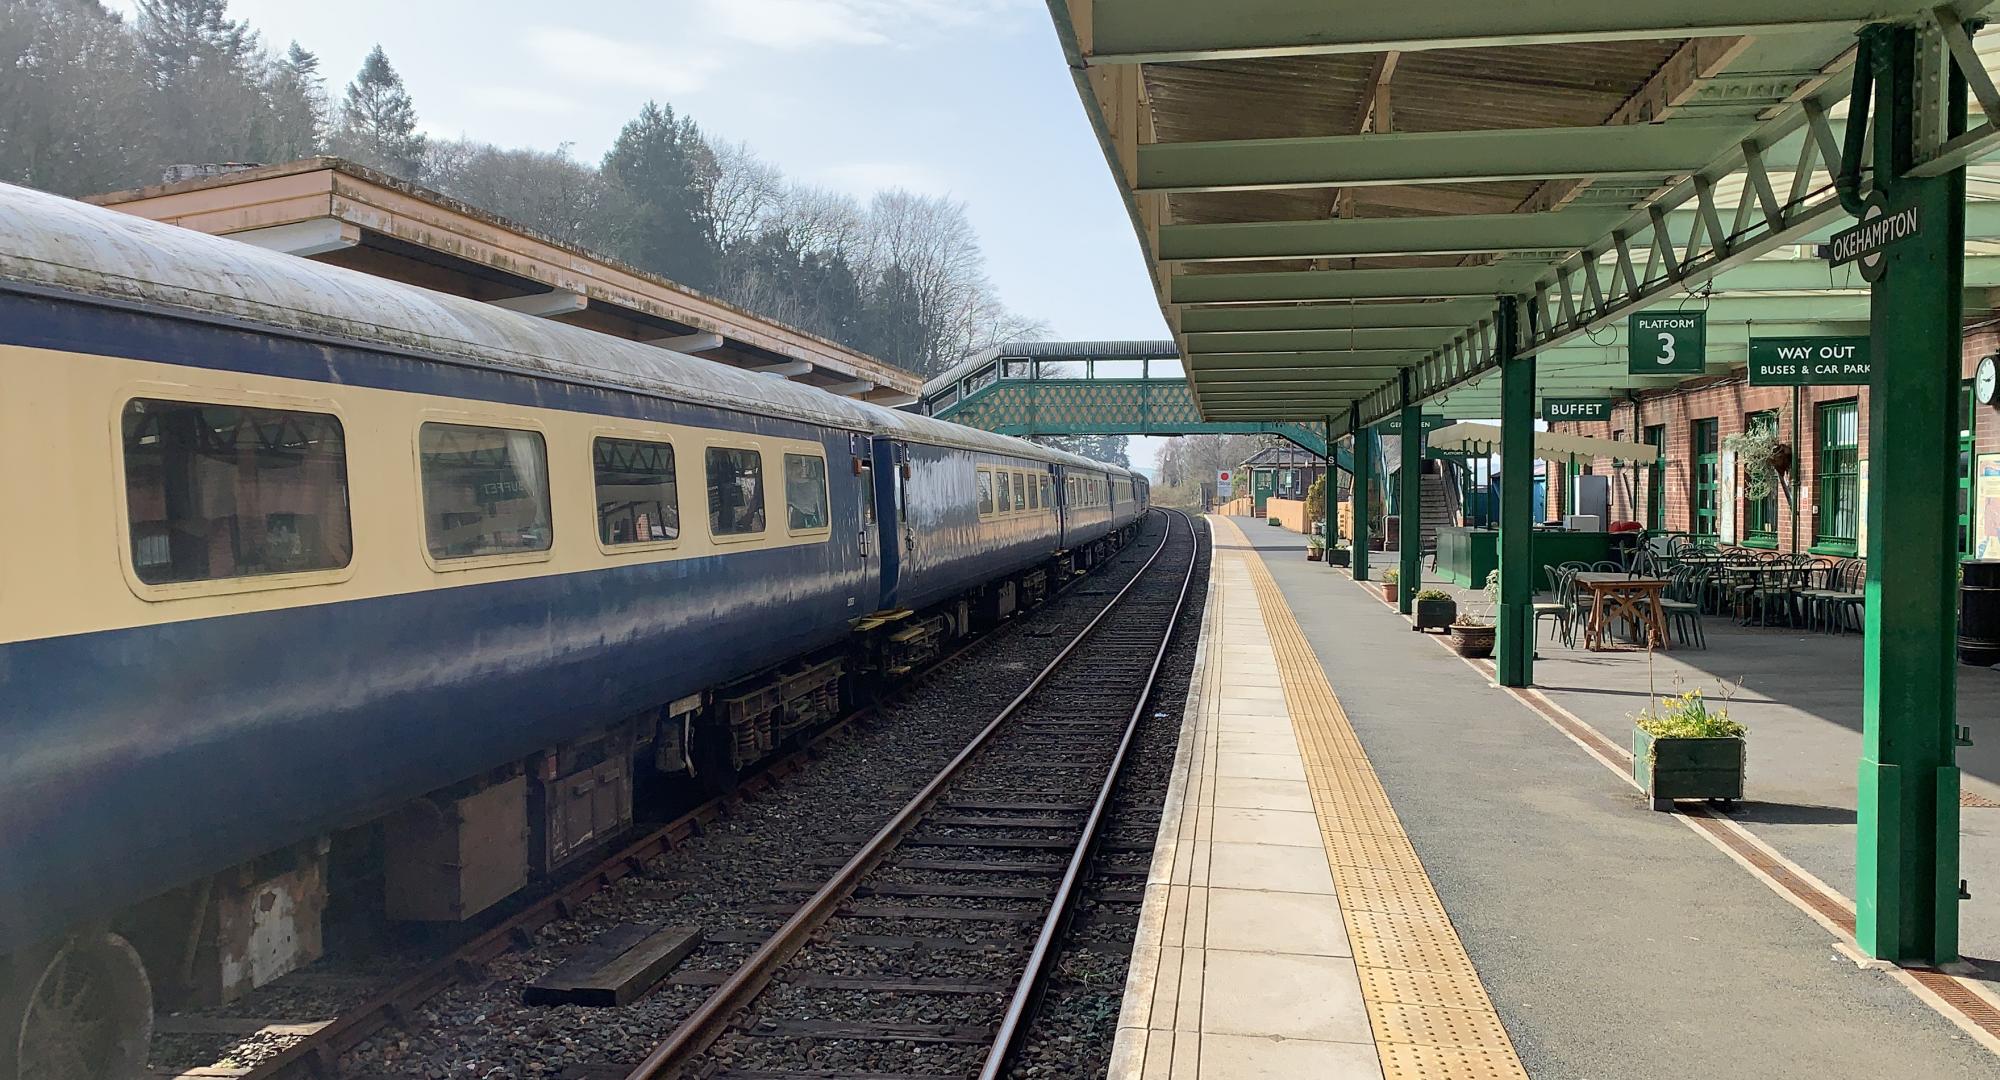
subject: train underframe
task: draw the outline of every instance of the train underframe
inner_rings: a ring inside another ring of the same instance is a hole
[[[141,902],[104,921],[73,928],[65,937],[0,958],[0,1080],[99,1080],[140,1075],[149,1049],[154,1009],[225,1003],[321,957],[333,924],[406,935],[411,926],[455,926],[605,846],[633,824],[636,804],[664,792],[726,792],[743,774],[946,652],[957,642],[1039,604],[1116,553],[1138,532],[1136,523],[924,611],[881,611],[856,621],[848,642],[621,719],[596,732],[493,767],[357,826],[337,827]]]

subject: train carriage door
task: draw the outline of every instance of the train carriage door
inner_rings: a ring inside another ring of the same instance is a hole
[[[871,521],[875,528],[874,543],[879,555],[880,590],[877,610],[887,610],[895,607],[910,543],[906,509],[907,471],[909,467],[908,445],[883,437],[872,439],[871,467],[873,504]]]

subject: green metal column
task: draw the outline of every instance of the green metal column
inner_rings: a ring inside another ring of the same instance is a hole
[[[1353,444],[1351,454],[1354,472],[1354,488],[1352,496],[1353,535],[1351,559],[1353,580],[1366,581],[1369,577],[1369,559],[1370,527],[1368,508],[1369,491],[1372,485],[1373,460],[1371,430],[1361,425],[1359,404],[1351,407],[1350,422]]]
[[[1322,456],[1323,495],[1322,514],[1322,534],[1324,566],[1331,567],[1333,562],[1331,555],[1337,536],[1337,481],[1334,463],[1334,450],[1332,438],[1332,419],[1330,414],[1324,418],[1325,452]]]
[[[1413,400],[1410,384],[1410,371],[1406,368],[1403,372],[1400,455],[1401,461],[1400,506],[1398,608],[1406,616],[1413,612],[1415,594],[1421,586],[1421,549],[1422,507],[1421,488],[1423,436],[1420,407]]]
[[[1965,176],[1963,168],[1930,178],[1906,178],[1917,146],[1921,94],[1943,89],[1920,73],[1918,32],[1904,27],[1870,26],[1862,52],[1875,76],[1874,181],[1892,213],[1914,206],[1921,222],[1917,234],[1884,248],[1884,271],[1871,287],[1871,346],[1875,356],[1868,405],[1867,563],[1862,758],[1859,771],[1856,934],[1861,947],[1879,959],[1942,964],[1956,959],[1958,946],[1959,777],[1955,762],[1956,420],[1960,378]],[[1964,128],[1964,83],[1953,77],[1949,120],[1945,127],[1953,134]]]
[[[1535,358],[1530,355],[1517,355],[1517,309],[1514,297],[1502,297],[1495,325],[1501,375],[1501,495],[1499,549],[1500,586],[1496,628],[1497,679],[1501,686],[1522,687],[1532,684],[1535,638],[1532,533]]]

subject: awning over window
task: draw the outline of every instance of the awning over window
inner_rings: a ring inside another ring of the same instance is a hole
[[[1657,448],[1645,444],[1543,431],[1534,434],[1535,456],[1540,459],[1576,462],[1605,457],[1618,460],[1652,464],[1661,455]],[[1427,443],[1430,449],[1484,454],[1498,452],[1502,434],[1500,426],[1475,423],[1456,423],[1429,433]]]

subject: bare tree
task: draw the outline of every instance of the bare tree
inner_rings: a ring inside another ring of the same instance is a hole
[[[735,143],[710,143],[714,173],[706,191],[709,224],[716,247],[725,252],[752,240],[762,233],[767,220],[780,204],[785,192],[783,174],[778,168],[759,158],[747,144],[739,141]]]
[[[422,167],[428,182],[440,191],[523,224],[557,240],[584,248],[603,250],[609,246],[618,218],[627,211],[619,191],[596,169],[572,157],[567,142],[552,153],[530,149],[509,149],[461,139],[430,141]]]

